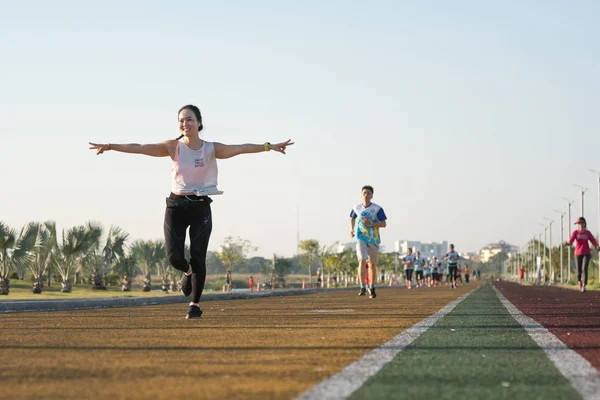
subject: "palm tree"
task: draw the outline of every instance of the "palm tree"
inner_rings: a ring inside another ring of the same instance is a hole
[[[166,254],[165,244],[163,240],[159,240],[155,242],[154,253],[154,257],[156,265],[156,269],[158,273],[162,280],[161,290],[164,292],[168,292],[171,287],[171,279],[170,275],[172,271],[172,269],[167,259]]]
[[[137,275],[138,271],[135,258],[130,254],[128,256],[120,258],[118,260],[113,267],[113,271],[120,275],[122,279],[121,291],[131,291],[132,282],[132,278]]]
[[[151,290],[151,275],[154,271],[157,263],[156,250],[156,243],[151,241],[136,240],[131,247],[131,255],[135,258],[137,266],[144,276],[144,284],[143,291],[147,292]]]
[[[96,254],[100,251],[101,239],[104,233],[104,228],[99,222],[93,221],[89,221],[84,225],[85,231],[85,238],[89,245],[87,249],[81,257],[81,262],[76,264],[75,275],[75,283],[82,283],[84,279],[83,276],[83,268],[91,268],[86,259],[86,258],[92,254]],[[94,281],[93,277],[91,281]]]
[[[50,272],[48,270],[52,263],[53,251],[57,248],[56,235],[56,223],[53,221],[48,221],[44,223],[34,223],[34,226],[37,233],[37,245],[33,253],[33,258],[28,265],[34,277],[33,293],[39,294],[42,293],[43,287],[43,275]]]
[[[82,261],[90,249],[94,249],[98,247],[98,239],[101,235],[101,227],[99,233],[97,225],[89,223],[87,226],[82,225],[73,227],[66,231],[62,230],[61,242],[57,243],[55,255],[53,258],[53,263],[57,271],[61,275],[62,281],[62,287],[61,291],[64,293],[70,293],[72,289],[71,280],[73,273],[79,271],[82,266]]]
[[[4,222],[0,221],[0,295],[9,295],[9,286],[10,280],[8,277],[11,271],[13,262],[13,256],[15,251],[17,232],[13,229],[9,228]]]
[[[125,257],[125,243],[129,235],[120,228],[116,226],[111,226],[105,240],[103,245],[100,245],[94,248],[86,255],[85,264],[91,273],[91,279],[94,290],[106,290],[107,288],[103,281],[105,277],[116,264],[119,260]],[[102,231],[101,226],[95,224],[92,228]]]
[[[17,234],[15,230],[10,229],[7,225],[0,221],[0,251],[1,255],[0,270],[0,295],[9,295],[9,285],[10,281],[8,277],[13,268],[22,269],[27,268],[28,263],[32,260],[34,250],[38,244],[37,237],[37,232],[33,223],[28,224]]]

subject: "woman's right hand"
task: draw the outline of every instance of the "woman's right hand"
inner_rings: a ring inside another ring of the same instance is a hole
[[[90,147],[88,148],[91,150],[97,150],[97,155],[99,155],[103,153],[105,151],[111,150],[111,148],[110,144],[100,144],[89,142]]]

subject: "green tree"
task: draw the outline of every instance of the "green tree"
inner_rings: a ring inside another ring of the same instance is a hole
[[[8,295],[10,288],[10,281],[9,276],[13,268],[25,268],[31,260],[33,252],[37,244],[37,233],[33,225],[29,224],[22,228],[20,232],[10,228],[4,222],[0,221],[0,295]]]
[[[300,241],[299,246],[300,250],[299,259],[300,264],[308,269],[309,279],[309,283],[313,284],[312,283],[312,276],[313,266],[318,265],[319,263],[320,257],[319,255],[322,250],[318,241],[319,240],[309,239]]]
[[[253,246],[249,240],[242,239],[239,237],[234,238],[231,236],[226,237],[224,242],[219,249],[218,256],[222,263],[229,271],[233,272],[233,266],[243,260],[249,252],[258,250]]]
[[[136,240],[131,247],[131,255],[135,258],[136,263],[144,278],[143,285],[144,283],[143,291],[147,292],[151,290],[151,276],[163,256],[159,244],[157,249],[157,243],[153,241]]]
[[[122,291],[131,291],[132,283],[132,279],[138,274],[139,270],[138,270],[135,257],[131,253],[126,256],[121,258],[119,258],[113,267],[113,272],[117,273],[122,279],[121,288]]]
[[[168,292],[171,287],[171,273],[173,269],[170,265],[167,259],[166,252],[165,244],[163,240],[158,240],[155,244],[154,254],[156,265],[156,270],[161,278],[162,278],[161,289],[164,292]]]
[[[33,253],[33,257],[28,265],[34,277],[33,289],[33,293],[42,293],[43,289],[43,275],[50,273],[49,269],[52,264],[53,259],[57,247],[56,224],[54,221],[48,221],[44,223],[33,223],[37,233],[36,244],[37,244]]]
[[[89,224],[72,227],[66,231],[62,229],[61,239],[56,246],[53,261],[53,265],[62,278],[62,287],[61,291],[64,293],[70,293],[72,289],[71,279],[74,273],[81,271],[83,260],[87,254],[98,246],[98,242],[101,235],[101,229],[96,223],[87,223]]]
[[[277,256],[276,254],[273,254],[273,260],[272,265],[274,280],[274,286],[279,286],[284,289],[286,285],[285,276],[288,274],[292,264],[291,260],[287,258]]]
[[[115,226],[111,226],[103,243],[99,239],[95,246],[89,250],[83,260],[83,264],[90,272],[93,289],[98,290],[107,290],[103,280],[109,272],[113,270],[118,261],[125,257],[126,245],[126,241],[129,235],[119,227]],[[92,228],[98,230],[102,235],[103,229],[101,225],[97,224]]]

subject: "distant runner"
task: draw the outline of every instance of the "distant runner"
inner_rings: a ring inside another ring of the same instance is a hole
[[[578,229],[574,230],[571,235],[569,240],[566,244],[570,247],[574,241],[576,243],[575,254],[576,260],[579,286],[581,293],[586,292],[586,288],[588,277],[588,268],[591,256],[588,241],[592,243],[597,250],[599,246],[595,238],[591,232],[587,230],[587,223],[584,217],[580,217],[574,224],[579,225]]]
[[[425,261],[425,260],[420,257],[420,251],[416,251],[414,264],[416,277],[416,287],[422,287],[424,282],[423,269]]]
[[[450,284],[450,288],[456,289],[456,277],[457,273],[458,261],[460,257],[454,248],[454,244],[450,244],[449,251],[443,259],[447,261],[448,275],[448,283]]]
[[[415,256],[412,252],[412,248],[408,248],[407,251],[407,255],[400,260],[404,263],[405,274],[406,276],[406,285],[408,289],[411,289],[412,285],[412,280],[413,272],[414,268]]]
[[[366,264],[369,263],[368,288],[371,299],[376,298],[375,286],[376,274],[376,266],[378,259],[380,239],[379,228],[385,228],[387,218],[382,207],[376,204],[371,202],[373,196],[374,190],[372,186],[366,185],[361,189],[362,203],[354,207],[350,213],[351,223],[351,237],[356,237],[357,240],[356,247],[357,256],[359,261],[359,281],[361,285],[359,296],[365,296],[367,291],[366,281]]]

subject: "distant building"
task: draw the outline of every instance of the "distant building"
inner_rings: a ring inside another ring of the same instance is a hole
[[[484,263],[489,261],[492,257],[502,252],[503,252],[509,255],[509,258],[513,254],[517,253],[519,249],[518,247],[507,243],[503,241],[500,241],[496,243],[491,243],[486,246],[479,251],[478,256],[479,260]]]
[[[397,253],[406,254],[408,249],[411,248],[415,251],[419,251],[422,257],[428,258],[435,257],[441,258],[447,253],[448,249],[448,241],[436,242],[426,242],[414,241],[402,240],[395,242],[395,250]]]
[[[356,249],[356,242],[345,242],[347,243],[338,242],[338,244],[337,253],[341,253],[345,251],[347,249]]]
[[[460,257],[466,260],[473,260],[478,258],[478,253],[472,252],[459,253]]]

